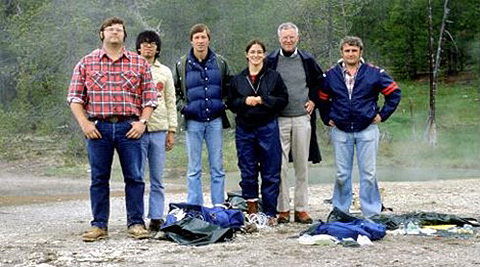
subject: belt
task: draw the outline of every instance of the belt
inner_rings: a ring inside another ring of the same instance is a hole
[[[127,121],[133,121],[138,120],[138,117],[136,116],[111,116],[103,118],[99,118],[93,117],[89,118],[90,121],[95,121],[106,122],[115,123]]]

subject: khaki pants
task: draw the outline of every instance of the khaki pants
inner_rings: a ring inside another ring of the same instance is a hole
[[[285,212],[290,210],[290,205],[289,188],[287,176],[289,160],[289,152],[292,150],[293,164],[295,175],[294,202],[294,211],[307,211],[308,207],[308,159],[311,133],[310,116],[308,115],[302,115],[304,116],[292,117],[279,117],[279,123],[280,137],[282,149],[282,161],[281,176],[280,191],[278,201],[278,212]]]

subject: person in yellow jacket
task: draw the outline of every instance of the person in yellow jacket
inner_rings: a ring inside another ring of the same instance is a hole
[[[150,175],[150,189],[148,215],[150,219],[150,223],[148,228],[150,232],[158,232],[163,222],[165,199],[164,193],[163,174],[165,163],[165,152],[171,150],[174,144],[174,136],[177,126],[176,101],[175,92],[171,70],[166,66],[160,63],[159,56],[161,49],[161,40],[157,33],[153,31],[143,31],[137,36],[136,45],[136,49],[140,55],[147,59],[151,66],[152,76],[158,92],[158,105],[147,124],[147,129],[146,136],[142,145],[142,152],[146,157],[148,162]]]

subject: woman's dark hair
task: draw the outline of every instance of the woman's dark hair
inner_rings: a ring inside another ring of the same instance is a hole
[[[155,55],[155,59],[160,56],[159,55],[161,50],[161,40],[159,36],[156,32],[149,30],[147,30],[142,32],[137,36],[136,43],[136,49],[138,54],[139,52],[141,44],[141,43],[148,42],[150,43],[153,42],[156,44],[157,48]]]
[[[263,52],[266,52],[266,47],[264,43],[259,39],[255,38],[255,39],[250,40],[247,44],[245,52],[248,53],[249,49],[255,44],[257,44],[261,46],[263,50]]]

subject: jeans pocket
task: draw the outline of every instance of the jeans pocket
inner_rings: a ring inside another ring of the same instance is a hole
[[[346,143],[347,141],[347,133],[343,131],[342,131],[335,126],[334,125],[331,129],[331,135],[332,141],[337,142]]]
[[[375,141],[378,138],[379,134],[378,128],[377,124],[370,124],[367,128],[361,131],[357,134],[357,138],[362,141],[365,142]]]

